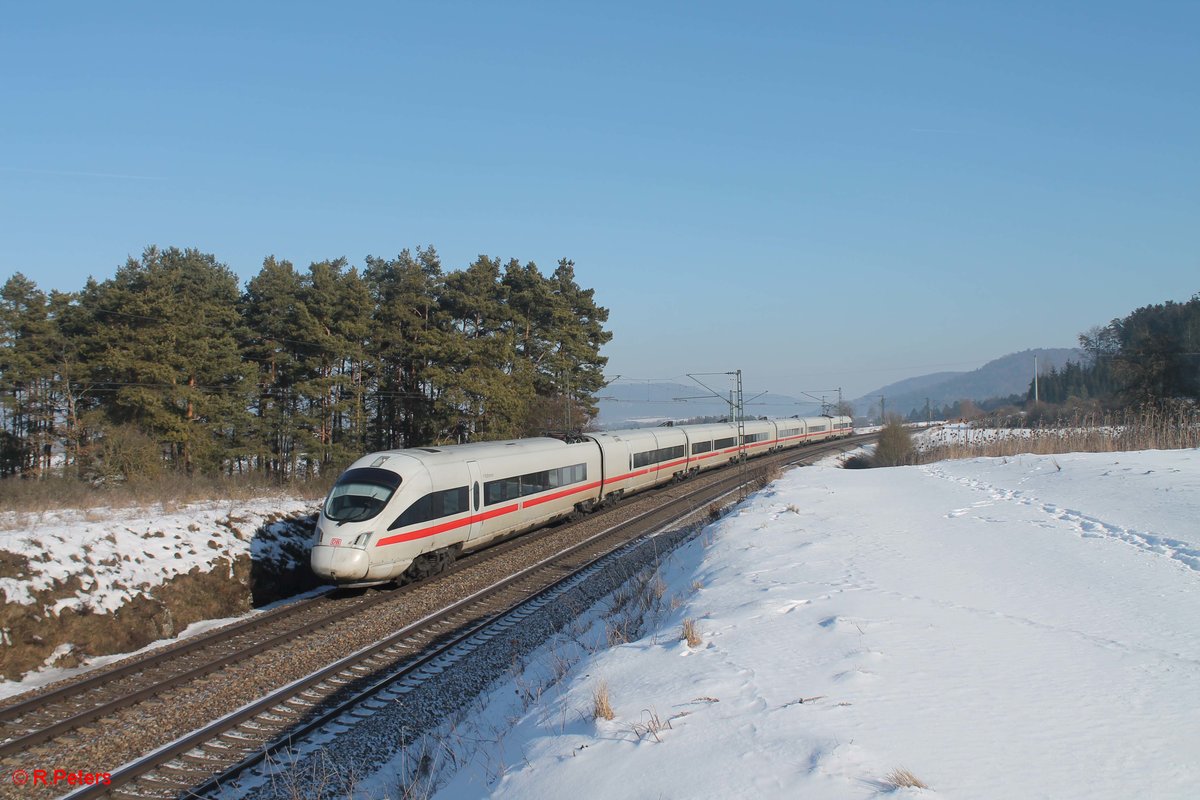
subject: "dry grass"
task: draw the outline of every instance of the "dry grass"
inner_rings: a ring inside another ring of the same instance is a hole
[[[593,690],[593,719],[602,719],[612,721],[615,717],[615,713],[611,705],[607,682],[601,680]]]
[[[894,769],[884,777],[884,782],[894,790],[901,788],[908,788],[927,789],[929,787],[909,770],[902,767]]]
[[[983,457],[1008,457],[1024,454],[1046,455],[1076,452],[1119,452],[1141,450],[1187,449],[1200,447],[1200,410],[1183,408],[1168,412],[1153,409],[1117,414],[1090,413],[1078,416],[1061,424],[1031,428],[966,430],[962,439],[925,447],[917,453],[917,463],[930,463],[938,460]]]
[[[613,648],[631,642],[638,623],[625,616],[605,622],[605,639],[608,647]]]
[[[695,648],[702,644],[703,640],[699,632],[694,619],[684,619],[682,630],[681,638],[685,639],[689,647]]]
[[[193,477],[168,473],[154,478],[103,486],[98,486],[70,477],[51,477],[40,479],[6,478],[0,481],[0,510],[34,514],[66,509],[92,509],[104,507],[145,507],[158,506],[167,512],[192,502],[245,500],[277,494],[316,500],[326,495],[335,474],[324,480],[284,484],[254,475],[211,477]]]
[[[754,473],[751,482],[752,487],[759,490],[764,489],[774,481],[778,479],[782,476],[782,470],[778,467],[772,467],[760,466]]]
[[[643,604],[649,608],[660,606],[667,590],[667,586],[661,576],[655,574],[654,579],[648,583],[646,592],[643,596]]]
[[[663,730],[672,728],[670,720],[663,721],[655,711],[648,709],[644,709],[643,713],[646,717],[644,721],[632,725],[631,730],[639,740],[646,736],[653,736],[655,740],[660,742],[659,732]]]

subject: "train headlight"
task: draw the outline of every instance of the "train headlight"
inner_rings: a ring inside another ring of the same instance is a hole
[[[371,532],[365,532],[356,537],[353,543],[353,547],[365,548],[372,534]]]

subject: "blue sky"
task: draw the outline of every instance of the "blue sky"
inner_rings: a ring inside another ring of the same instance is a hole
[[[90,274],[102,280],[149,244],[201,248],[248,280],[270,253],[298,264],[346,255],[353,263],[432,243],[448,269],[464,267],[480,253],[537,262],[547,273],[565,256],[610,312],[609,375],[650,379],[742,368],[748,389],[791,393],[840,386],[852,397],[894,380],[943,369],[970,369],[1003,354],[1032,347],[1074,346],[1078,332],[1149,303],[1190,298],[1200,285],[1200,3],[702,3],[450,3],[29,3],[6,8],[0,34],[0,279],[22,271],[46,289],[79,289]]]

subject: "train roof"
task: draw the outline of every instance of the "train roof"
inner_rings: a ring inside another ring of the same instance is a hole
[[[351,466],[363,466],[368,465],[380,458],[400,456],[411,458],[429,466],[490,458],[509,453],[519,453],[524,454],[546,452],[566,447],[567,443],[559,439],[548,437],[535,437],[526,439],[508,440],[398,449],[371,453],[359,459]]]

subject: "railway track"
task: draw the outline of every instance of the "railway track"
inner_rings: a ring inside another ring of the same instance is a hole
[[[487,636],[486,629],[589,569],[601,558],[626,546],[629,541],[734,490],[746,480],[747,470],[725,470],[627,502],[650,507],[646,512],[610,526],[524,568],[401,626],[395,633],[284,686],[112,773],[112,785],[90,787],[71,797],[176,797],[209,780],[213,774],[226,776],[264,757],[305,731],[314,730],[341,716],[369,713],[373,703],[385,702],[389,692],[474,637]],[[5,737],[0,754],[28,753],[32,747],[93,723],[103,724],[142,701],[224,669],[266,649],[282,645],[358,614],[376,613],[436,584],[443,576],[389,592],[370,592],[354,597],[320,596],[253,617],[177,648],[0,709]],[[531,549],[534,542],[561,534],[564,528],[551,528],[517,538],[460,561],[452,572],[468,572],[517,549]],[[853,439],[757,459],[746,467],[752,471],[813,457],[857,443]],[[65,709],[47,715],[48,707]]]
[[[113,712],[215,672],[271,648],[334,624],[342,624],[348,617],[394,601],[415,587],[403,587],[341,594],[336,590],[328,590],[316,596],[301,599],[157,650],[113,668],[95,670],[77,680],[32,695],[0,708],[0,758],[28,752],[32,747],[106,717]],[[461,559],[451,569],[462,570],[516,546],[516,539],[496,544],[496,549],[475,553]],[[546,535],[549,531],[539,531],[529,535]]]

